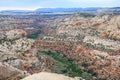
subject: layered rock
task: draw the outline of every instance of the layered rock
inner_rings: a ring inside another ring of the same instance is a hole
[[[118,56],[120,55],[113,56],[109,54],[106,52],[96,50],[83,47],[84,46],[77,46],[77,45],[73,47],[73,50],[75,50],[75,52],[73,56],[72,56],[75,60],[76,58],[76,63],[78,64],[82,64],[83,67],[89,71],[92,71],[89,73],[92,73],[92,75],[96,75],[94,74],[97,73],[99,78],[106,78],[108,80],[112,79],[119,80],[120,76],[119,77],[120,73],[119,63],[120,61]]]
[[[41,42],[38,42],[40,47],[55,50],[62,52],[60,53],[68,57],[73,59],[75,64],[83,65],[81,66],[84,67],[85,71],[87,71],[93,75],[94,77],[103,78],[103,79],[105,78],[108,80],[119,80],[120,70],[119,66],[120,64],[119,55],[120,57],[120,40],[119,42],[120,34],[119,22],[120,16],[118,15],[104,15],[102,16],[90,17],[86,18],[78,16],[71,16],[55,20],[56,21],[51,24],[56,27],[52,30],[50,30],[54,32],[50,33],[52,32],[45,32],[48,34],[44,36]]]
[[[97,48],[100,48],[106,50],[112,50],[116,51],[120,49],[120,42],[119,41],[115,41],[107,39],[102,39],[98,37],[90,36],[86,36],[83,40],[83,42],[87,44],[88,46],[91,45]]]

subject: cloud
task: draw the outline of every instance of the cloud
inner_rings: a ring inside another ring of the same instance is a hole
[[[0,10],[34,10],[38,8],[38,7],[32,7],[27,8],[21,7],[0,7]],[[39,7],[39,8],[43,8],[41,7]]]

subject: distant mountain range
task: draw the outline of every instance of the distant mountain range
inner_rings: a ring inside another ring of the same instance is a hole
[[[88,8],[39,8],[37,9],[32,11],[28,10],[6,10],[0,11],[0,14],[4,14],[7,13],[8,15],[8,13],[12,14],[13,13],[18,13],[16,14],[21,13],[49,13],[62,12],[77,12],[86,11],[93,12],[93,11],[105,13],[103,12],[107,13],[105,12],[111,12],[109,13],[113,12],[116,13],[120,13],[120,7],[116,7],[106,8],[94,7],[90,7]]]
[[[29,10],[3,10],[1,11],[0,12],[4,13],[5,12],[11,12],[16,13],[29,12],[33,12]]]
[[[35,11],[37,12],[70,12],[83,11],[95,11],[100,8],[40,8]]]

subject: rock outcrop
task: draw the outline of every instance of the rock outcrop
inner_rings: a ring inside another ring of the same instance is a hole
[[[36,49],[34,47],[34,40],[30,39],[28,39],[25,37],[26,33],[24,30],[19,30],[21,29],[17,30],[16,29],[14,30],[8,31],[7,36],[8,37],[6,37],[1,41],[0,48],[0,80],[20,80],[20,78],[22,78],[28,75],[25,74],[28,73],[29,75],[29,73],[26,68],[27,66],[27,68],[31,67],[35,66],[34,67],[39,65],[39,61],[37,57],[36,56]],[[27,64],[29,65],[26,65]],[[33,64],[35,65],[32,65]]]
[[[120,49],[120,42],[118,41],[111,40],[107,39],[102,39],[98,37],[92,36],[86,36],[83,40],[83,42],[89,46],[90,45],[94,46],[96,48],[100,48],[106,50],[111,50],[116,51]]]
[[[27,34],[24,30],[20,29],[13,29],[15,30],[11,30],[7,32],[6,33],[8,39],[19,39],[26,36]]]
[[[0,80],[18,80],[24,77],[29,75],[29,74],[23,71],[13,67],[10,65],[4,62],[0,62]]]
[[[76,79],[78,78],[72,78],[67,76],[61,75],[63,74],[58,74],[45,72],[40,72],[42,73],[35,74],[27,77],[21,80],[85,80],[81,78]]]

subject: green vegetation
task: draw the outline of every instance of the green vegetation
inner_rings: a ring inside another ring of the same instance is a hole
[[[80,13],[79,16],[87,18],[95,17],[95,15],[94,14],[86,13]]]
[[[38,38],[38,37],[41,32],[40,30],[38,31],[33,33],[27,36],[27,38],[34,39]]]
[[[56,72],[57,73],[63,74],[73,77],[82,77],[87,80],[94,80],[91,75],[91,74],[88,73],[83,71],[84,70],[80,69],[79,65],[73,64],[73,60],[71,60],[64,56],[60,55],[61,54],[56,51],[47,50],[43,50],[39,49],[38,52],[39,53],[40,53],[53,58],[56,62],[56,64],[54,64],[58,67],[55,67],[52,71]]]
[[[0,40],[0,44],[1,44],[5,42],[10,42],[12,45],[13,41],[14,40],[9,39],[5,37],[6,38],[4,38]]]
[[[92,74],[92,76],[97,76],[97,73],[92,70],[94,69],[88,69],[88,73]]]

